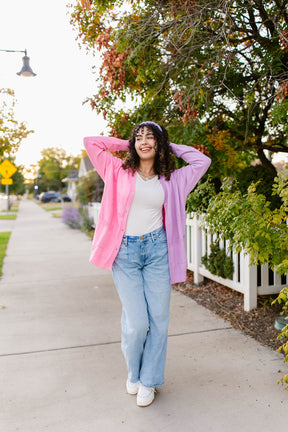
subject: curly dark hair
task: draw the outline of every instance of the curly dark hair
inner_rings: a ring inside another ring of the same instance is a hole
[[[155,174],[164,176],[166,180],[170,180],[171,173],[175,170],[175,161],[172,155],[173,154],[170,147],[169,139],[167,130],[162,126],[148,121],[140,124],[135,127],[129,140],[129,152],[123,164],[123,169],[131,169],[134,174],[139,166],[140,159],[136,151],[135,146],[135,141],[136,135],[139,130],[145,126],[152,132],[157,142],[158,146],[154,163],[154,168]]]

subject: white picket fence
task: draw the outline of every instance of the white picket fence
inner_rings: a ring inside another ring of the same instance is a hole
[[[88,215],[89,219],[90,219],[93,226],[95,228],[98,220],[101,207],[101,203],[99,202],[92,202],[94,203],[89,203],[87,207]]]
[[[267,295],[279,293],[280,290],[288,284],[288,274],[281,277],[276,271],[272,272],[268,265],[254,266],[249,266],[250,257],[242,251],[239,253],[232,253],[232,257],[234,265],[234,272],[232,280],[222,278],[211,273],[201,263],[201,257],[210,253],[210,246],[213,241],[213,235],[206,230],[201,228],[199,219],[194,214],[187,214],[186,221],[186,247],[188,263],[188,269],[194,272],[194,282],[197,284],[201,283],[205,277],[237,291],[244,295],[244,310],[249,311],[257,307],[257,295]],[[101,203],[92,203],[88,205],[88,214],[94,226],[96,226],[101,208]],[[220,248],[228,249],[228,242],[220,241]]]
[[[249,311],[257,307],[257,295],[267,295],[279,293],[280,290],[287,285],[288,279],[288,274],[284,276],[279,275],[276,271],[272,271],[267,265],[251,266],[249,264],[250,259],[249,255],[243,251],[231,255],[234,265],[234,272],[232,280],[222,278],[211,273],[201,263],[201,257],[210,253],[210,244],[217,238],[200,226],[200,221],[194,214],[187,214],[186,221],[186,246],[189,270],[193,271],[194,275],[194,281],[197,285],[202,282],[204,277],[208,278],[237,291],[244,295],[244,310]],[[227,241],[220,241],[219,246],[227,251],[229,245]]]

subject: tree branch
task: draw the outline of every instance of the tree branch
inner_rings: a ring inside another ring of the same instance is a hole
[[[275,27],[274,23],[270,18],[267,12],[266,11],[262,0],[256,0],[255,3],[257,6],[261,17],[264,25],[269,31],[272,37],[275,32]]]

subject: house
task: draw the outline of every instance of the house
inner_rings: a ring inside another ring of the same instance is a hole
[[[69,176],[63,179],[62,182],[67,183],[67,194],[71,199],[72,201],[76,201],[77,193],[77,192],[78,172],[71,170]]]
[[[77,195],[77,184],[80,178],[86,176],[90,171],[94,169],[93,165],[90,160],[89,157],[83,157],[80,162],[80,164],[78,172],[74,171],[76,170],[70,172],[69,176],[63,179],[62,181],[67,184],[67,195],[73,200],[71,201],[76,201]]]
[[[79,169],[78,173],[78,177],[80,178],[85,176],[87,175],[89,171],[94,170],[94,167],[92,163],[89,158],[90,157],[83,157],[81,160]]]

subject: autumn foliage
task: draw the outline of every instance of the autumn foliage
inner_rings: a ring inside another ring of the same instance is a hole
[[[100,62],[97,66],[98,74],[98,92],[87,98],[92,108],[103,114],[114,135],[128,137],[134,125],[146,119],[152,119],[164,125],[175,142],[202,146],[218,164],[226,163],[225,174],[239,169],[256,157],[268,168],[274,169],[263,150],[288,152],[287,140],[288,122],[288,15],[284,2],[258,0],[188,1],[171,0],[163,1],[148,0],[142,1],[80,0],[72,10],[71,22],[78,31],[78,38],[87,48],[101,55]]]
[[[33,132],[32,130],[28,130],[25,122],[20,122],[15,119],[15,114],[14,109],[16,102],[14,91],[10,89],[0,89],[0,159],[4,154],[7,158],[8,155],[14,155],[17,151],[23,139],[25,139],[29,134]]]

